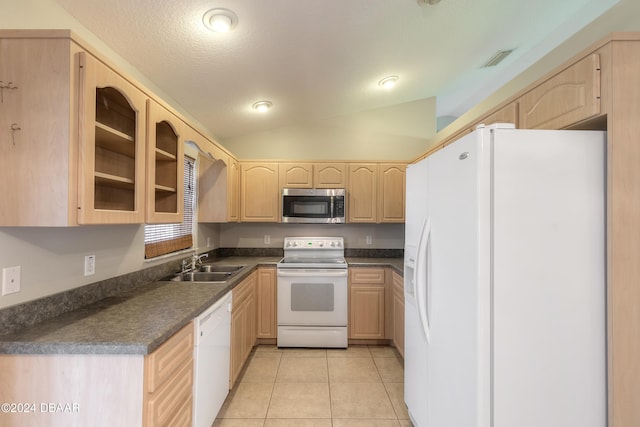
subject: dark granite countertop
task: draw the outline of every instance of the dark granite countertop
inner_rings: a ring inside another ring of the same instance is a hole
[[[141,285],[132,290],[109,297],[8,335],[0,336],[0,354],[150,354],[166,340],[231,290],[259,266],[275,266],[280,257],[227,257],[214,260],[219,264],[246,265],[237,275],[223,284],[212,284],[193,282],[154,282]],[[347,257],[349,266],[377,266],[392,267],[402,275],[404,265],[401,258],[353,258]]]

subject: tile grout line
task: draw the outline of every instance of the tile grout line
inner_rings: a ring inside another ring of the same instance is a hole
[[[278,362],[276,372],[276,373],[273,379],[273,383],[271,388],[271,392],[269,396],[269,400],[267,406],[267,410],[265,414],[265,416],[263,420],[263,427],[266,423],[268,417],[269,409],[270,409],[272,400],[278,375],[282,363],[282,359],[283,355],[281,353],[278,359],[278,360]]]

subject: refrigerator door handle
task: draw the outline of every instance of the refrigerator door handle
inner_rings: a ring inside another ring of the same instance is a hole
[[[423,225],[416,256],[417,260],[416,267],[414,271],[414,280],[416,305],[421,328],[428,344],[430,341],[430,329],[428,312],[429,278],[429,256],[431,223],[430,218],[427,218]],[[424,280],[418,280],[424,277]]]

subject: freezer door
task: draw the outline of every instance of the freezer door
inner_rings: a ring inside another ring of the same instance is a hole
[[[423,426],[439,426],[474,427],[488,426],[488,412],[483,402],[487,402],[488,385],[484,376],[488,369],[489,327],[487,307],[489,283],[486,271],[481,271],[480,258],[488,255],[488,194],[480,194],[488,191],[489,170],[487,153],[482,148],[486,130],[478,130],[436,153],[432,156],[429,171],[429,184],[428,213],[431,223],[430,277],[426,300],[430,329],[430,341],[427,346],[427,421]]]
[[[427,178],[429,158],[418,163],[408,166],[406,173],[405,248],[404,284],[405,302],[405,357],[404,361],[405,375],[405,401],[409,410],[414,426],[423,425],[426,419],[426,403],[425,399],[427,386],[426,369],[426,342],[420,321],[419,309],[416,303],[415,295],[417,286],[424,286],[424,272],[418,271],[427,259],[418,259],[426,254],[419,254],[419,245],[423,238],[424,226],[427,220],[427,208],[428,186]]]

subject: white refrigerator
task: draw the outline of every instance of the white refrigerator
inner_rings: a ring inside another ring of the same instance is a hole
[[[507,123],[479,128],[407,169],[405,245],[405,399],[414,427],[601,427],[606,425],[605,248],[605,132],[590,131],[517,130]]]

